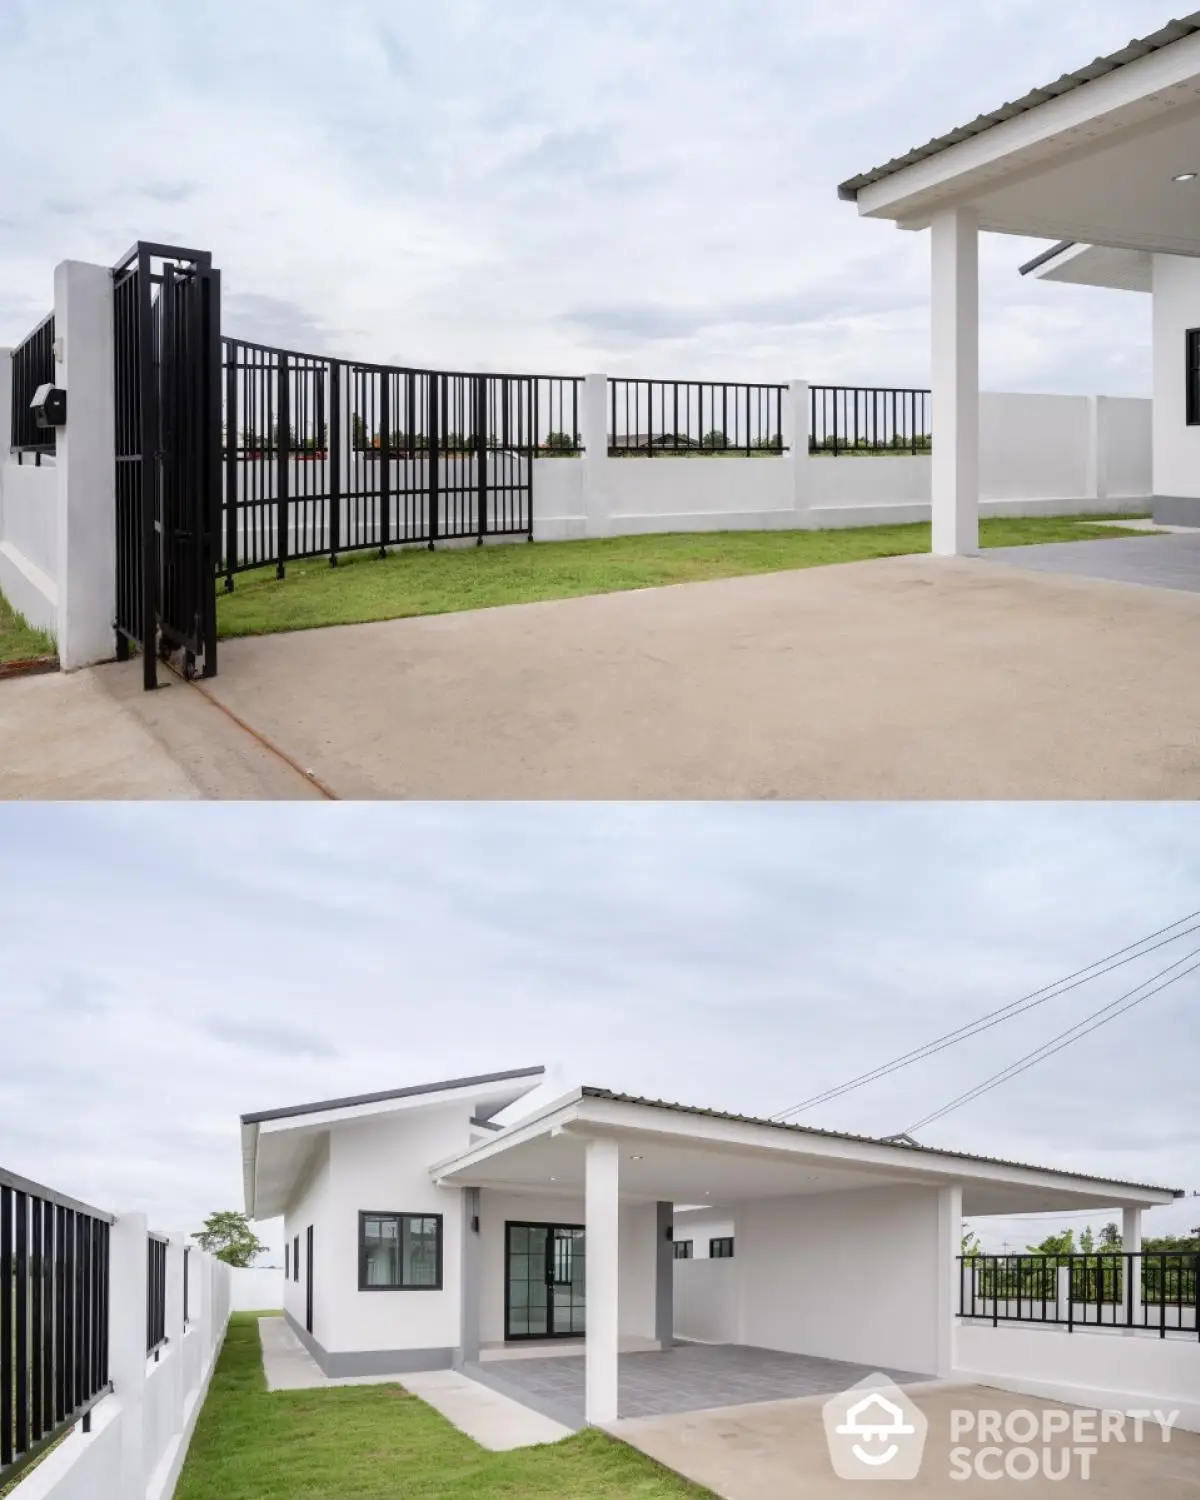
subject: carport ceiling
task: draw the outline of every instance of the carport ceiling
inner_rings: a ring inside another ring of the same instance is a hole
[[[677,1204],[725,1206],[747,1201],[906,1185],[936,1186],[946,1166],[936,1161],[908,1169],[899,1163],[885,1172],[867,1167],[835,1166],[814,1156],[740,1150],[708,1144],[702,1147],[683,1145],[652,1133],[621,1132],[620,1195],[627,1202],[671,1201]],[[449,1179],[495,1191],[580,1198],[585,1192],[586,1135],[568,1129],[533,1136],[474,1164],[461,1175],[452,1170]],[[976,1215],[1113,1206],[1120,1196],[1049,1187],[991,1182],[963,1183],[963,1212]]]

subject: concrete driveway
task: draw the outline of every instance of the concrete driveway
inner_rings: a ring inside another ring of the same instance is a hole
[[[1073,542],[988,550],[988,561],[1003,562],[1021,568],[1200,593],[1200,530],[1136,538],[1114,538],[1110,540]]]
[[[1200,595],[1021,569],[1003,563],[915,557],[228,642],[213,694],[344,796],[444,798],[1165,798],[1200,797]]]
[[[879,1484],[837,1478],[828,1457],[820,1396],[722,1410],[640,1418],[618,1422],[609,1430],[627,1443],[728,1500],[879,1500]],[[1099,1444],[1086,1479],[1079,1458],[1072,1459],[1070,1476],[1057,1480],[1040,1475],[1027,1480],[981,1478],[973,1469],[974,1454],[982,1445],[971,1439],[971,1477],[955,1478],[949,1454],[966,1440],[952,1441],[950,1414],[954,1410],[1043,1413],[1054,1409],[1073,1414],[1077,1409],[979,1386],[925,1385],[905,1388],[930,1422],[920,1476],[896,1488],[908,1500],[999,1500],[1020,1496],[1025,1500],[1090,1500],[1196,1500],[1200,1493],[1200,1436],[1175,1430],[1165,1444],[1160,1429],[1148,1423],[1142,1443],[1111,1441]],[[984,1473],[993,1472],[1008,1451],[1021,1445],[1001,1436],[1001,1456],[984,1459]],[[1058,1438],[1051,1459],[1056,1469],[1065,1461]]]
[[[143,696],[136,663],[60,678],[0,683],[0,793],[11,796],[313,797],[308,772],[342,798],[1192,799],[1200,796],[1200,592],[1107,581],[993,561],[910,557],[659,589],[224,642],[211,702],[182,683]],[[1158,538],[1082,544],[1096,549],[1152,547]]]

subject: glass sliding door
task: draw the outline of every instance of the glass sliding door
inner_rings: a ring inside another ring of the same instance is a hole
[[[585,1333],[586,1299],[585,1230],[577,1225],[506,1223],[506,1302],[505,1337],[509,1340],[579,1337]]]

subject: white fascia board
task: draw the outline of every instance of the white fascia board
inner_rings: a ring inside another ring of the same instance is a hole
[[[1040,172],[1054,163],[1054,153],[1043,150],[1062,134],[1062,155],[1092,143],[1099,147],[1107,136],[1121,128],[1121,115],[1130,114],[1130,130],[1146,125],[1147,111],[1137,108],[1165,90],[1191,85],[1200,97],[1200,34],[1185,39],[971,137],[861,189],[856,197],[860,215],[906,221],[905,227],[927,227],[930,205],[913,202],[933,193],[952,203],[956,198],[969,202],[972,188],[987,185],[1001,167],[1006,171],[1019,171],[1023,154],[1034,153],[1028,164],[1031,171]]]
[[[256,1216],[256,1180],[258,1125],[251,1123],[241,1126],[243,1173],[243,1188],[246,1217],[253,1221]]]
[[[583,1091],[578,1088],[546,1105],[542,1110],[463,1152],[434,1164],[429,1169],[431,1177],[436,1181],[447,1179],[453,1174],[469,1174],[471,1169],[513,1148],[538,1137],[573,1124],[577,1117]]]
[[[772,1125],[730,1121],[703,1115],[674,1113],[666,1108],[584,1097],[575,1113],[574,1134],[592,1127],[671,1138],[674,1142],[746,1150],[773,1156],[788,1156],[820,1163],[895,1173],[898,1180],[922,1177],[934,1184],[970,1182],[1046,1189],[1100,1201],[1106,1206],[1156,1206],[1176,1202],[1176,1195],[1169,1190],[1138,1187],[1063,1173],[1047,1168],[1013,1166],[906,1147],[846,1140],[813,1133],[792,1132]]]

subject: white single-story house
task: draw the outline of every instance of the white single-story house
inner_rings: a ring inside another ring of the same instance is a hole
[[[451,1367],[494,1377],[497,1360],[568,1344],[583,1357],[569,1363],[585,1378],[585,1420],[602,1424],[618,1417],[618,1371],[642,1352],[670,1350],[675,1342],[676,1273],[696,1275],[715,1327],[704,1341],[928,1377],[974,1377],[1013,1362],[999,1303],[979,1304],[979,1276],[965,1305],[962,1216],[1113,1210],[1122,1213],[1125,1252],[1139,1251],[1142,1211],[1180,1196],[1173,1190],[631,1097],[596,1087],[577,1088],[503,1125],[496,1120],[544,1082],[536,1066],[246,1114],[242,1122],[245,1202],[251,1219],[284,1218],[287,1241],[286,1319],[328,1375],[382,1374]],[[1200,1421],[1200,1341],[1075,1336],[1057,1327],[1041,1329],[1040,1389],[1074,1389],[1080,1356],[1061,1346],[1095,1344],[1083,1365],[1109,1390],[1132,1398],[1150,1382],[1176,1396],[1192,1388]],[[675,1261],[675,1234],[694,1239],[702,1228],[708,1254],[699,1262]],[[1169,1361],[1162,1374],[1124,1376],[1131,1360]]]
[[[932,231],[933,549],[944,555],[978,550],[980,443],[978,235],[987,231],[1059,242],[1037,269],[1045,278],[1154,291],[1153,483],[1155,518],[1200,526],[1200,153],[1200,15],[1199,11],[903,155],[843,183],[838,192],[865,216],[893,220],[901,229]]]

